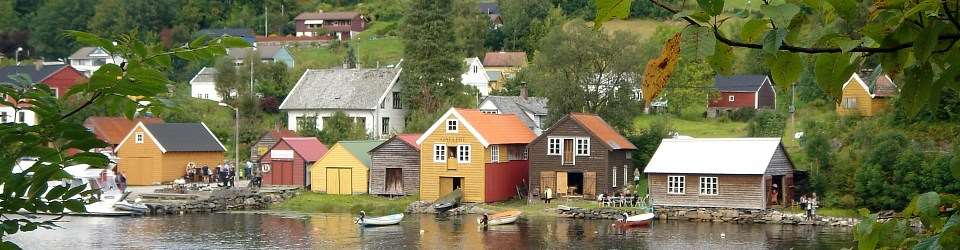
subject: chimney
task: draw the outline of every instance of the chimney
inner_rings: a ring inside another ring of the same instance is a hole
[[[35,70],[38,71],[42,69],[44,65],[42,60],[35,60],[34,62]]]
[[[524,85],[523,85],[520,90],[520,98],[525,101],[526,100],[528,99],[528,91],[526,86]]]

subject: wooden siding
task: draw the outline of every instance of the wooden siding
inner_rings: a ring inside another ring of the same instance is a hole
[[[769,81],[765,81],[757,93],[757,101],[759,109],[775,109],[776,105],[776,96],[775,91],[773,87]]]
[[[763,175],[708,175],[686,174],[649,174],[648,177],[650,197],[653,205],[660,206],[718,207],[757,209],[765,209],[764,203]],[[699,176],[710,177],[718,177],[718,195],[699,195]],[[685,194],[667,194],[667,176],[685,176]]]
[[[775,152],[772,158],[770,163],[767,168],[765,174],[768,175],[787,175],[793,173],[793,167],[784,150],[783,146],[778,146],[778,148]]]
[[[311,191],[326,193],[326,168],[351,168],[351,176],[352,190],[353,194],[358,194],[367,193],[368,189],[368,173],[369,169],[365,166],[340,144],[337,144],[327,152],[320,160],[316,162],[310,167]]]
[[[250,147],[250,162],[257,162],[260,160],[260,156],[268,151],[271,147],[275,145],[279,139],[273,137],[272,133],[268,132],[257,141],[257,143]],[[261,147],[264,152],[260,152]]]
[[[518,187],[527,183],[528,177],[528,161],[517,160],[507,162],[486,164],[485,169],[485,198],[484,202],[491,202],[507,200],[518,195]]]
[[[851,78],[842,91],[842,96],[840,102],[837,106],[837,113],[841,115],[855,115],[871,117],[877,114],[879,111],[886,110],[889,101],[884,98],[872,98],[869,92],[860,85],[855,79]],[[856,104],[854,108],[848,108],[845,106],[848,99],[855,98],[856,100]]]
[[[264,185],[273,186],[291,186],[304,187],[310,185],[310,182],[306,168],[313,162],[305,162],[300,153],[294,152],[292,159],[272,159],[269,150],[260,161],[258,165],[266,164],[270,164],[270,171],[262,174],[262,181]],[[271,150],[293,150],[287,143],[283,142],[274,146]]]
[[[437,199],[440,195],[440,177],[463,177],[464,202],[483,202],[485,186],[484,179],[484,164],[488,158],[482,145],[463,125],[463,121],[458,121],[458,133],[447,133],[445,124],[443,124],[425,139],[421,144],[420,160],[421,164],[420,189],[420,199],[431,201]],[[444,144],[448,146],[463,145],[471,145],[471,163],[457,163],[455,158],[448,158],[447,160],[457,165],[457,169],[447,169],[447,162],[437,163],[433,161],[434,144]],[[449,119],[456,119],[455,115],[451,114],[447,117],[440,118],[445,122]]]
[[[712,99],[709,103],[709,107],[730,108],[754,108],[756,92],[720,92],[718,96]],[[730,96],[734,96],[734,101],[730,103],[729,98]]]
[[[185,174],[188,163],[192,162],[197,166],[207,165],[212,168],[223,161],[223,152],[169,152],[164,154],[156,145],[153,138],[140,127],[135,127],[134,134],[125,139],[123,147],[117,152],[118,160],[118,168],[127,175],[128,185],[154,185],[169,182],[181,177]],[[140,144],[135,143],[136,132],[144,132],[144,142]]]
[[[420,171],[420,152],[401,140],[395,137],[371,152],[372,164],[370,168],[370,193],[381,195],[411,195],[419,193]],[[388,192],[385,188],[386,168],[400,168],[402,172],[402,193],[394,193]]]

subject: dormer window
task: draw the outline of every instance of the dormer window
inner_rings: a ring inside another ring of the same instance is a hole
[[[458,121],[456,120],[447,120],[447,127],[446,132],[449,133],[457,133],[458,131]]]

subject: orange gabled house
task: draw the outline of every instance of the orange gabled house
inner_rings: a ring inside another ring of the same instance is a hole
[[[447,194],[458,188],[463,188],[464,202],[492,202],[510,199],[515,196],[519,187],[526,187],[528,180],[528,164],[526,146],[537,136],[514,114],[487,114],[475,109],[461,109],[451,108],[416,141],[421,148],[420,157],[421,161],[420,178],[420,198],[424,200],[434,200]]]
[[[841,115],[855,115],[869,117],[877,115],[887,110],[892,98],[897,95],[898,89],[892,80],[888,75],[867,71],[868,72],[854,73],[842,87],[842,96],[838,105],[837,103],[837,113]]]
[[[124,138],[115,149],[118,158],[117,168],[126,175],[128,185],[155,185],[167,183],[184,176],[188,166],[200,166],[207,165],[213,169],[218,163],[223,163],[225,148],[204,123],[168,123],[146,124],[140,121]]]

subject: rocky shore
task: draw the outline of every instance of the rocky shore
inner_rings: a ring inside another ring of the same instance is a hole
[[[169,215],[193,213],[208,213],[232,210],[261,209],[266,209],[272,204],[281,202],[299,194],[300,189],[274,189],[253,191],[246,189],[226,189],[224,190],[216,190],[203,194],[197,194],[196,197],[203,197],[195,199],[156,199],[144,200],[143,203],[149,208],[145,215]]]
[[[446,211],[445,214],[450,215],[479,214],[488,213],[493,212],[489,210],[472,203],[465,203],[453,209]],[[410,204],[405,211],[405,213],[416,214],[434,214],[438,212],[432,207],[432,202],[424,201],[417,201]]]

